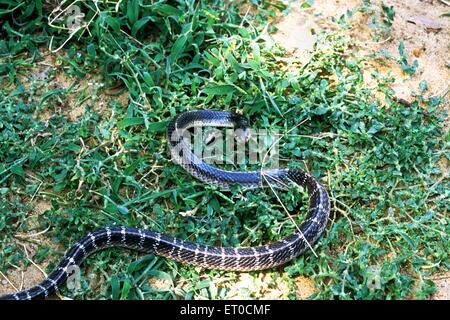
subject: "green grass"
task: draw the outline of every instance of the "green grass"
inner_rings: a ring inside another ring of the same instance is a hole
[[[444,97],[429,96],[423,83],[409,105],[399,103],[389,85],[392,80],[373,74],[379,86],[375,89],[367,90],[362,79],[361,60],[347,54],[351,41],[339,32],[317,34],[319,39],[309,62],[287,57],[281,46],[271,42],[264,30],[268,18],[284,8],[281,4],[256,1],[252,11],[246,16],[233,6],[224,9],[220,1],[159,1],[145,6],[139,1],[122,2],[115,11],[115,3],[78,2],[90,28],[81,30],[56,53],[56,64],[50,68],[48,81],[32,77],[50,43],[55,49],[68,38],[68,31],[47,25],[48,8],[46,2],[1,1],[0,20],[4,27],[0,34],[0,208],[0,268],[4,273],[16,265],[24,268],[30,265],[21,244],[35,240],[16,235],[49,230],[42,236],[55,245],[41,244],[33,260],[38,263],[49,261],[48,271],[57,264],[65,249],[86,233],[100,227],[116,224],[147,228],[202,243],[231,246],[264,244],[290,233],[295,229],[269,190],[224,191],[197,181],[169,159],[164,131],[168,120],[177,113],[197,108],[242,111],[254,128],[276,129],[284,134],[302,121],[307,122],[282,137],[280,148],[281,166],[304,169],[319,177],[330,193],[332,204],[331,221],[324,236],[315,248],[318,256],[308,253],[283,267],[267,272],[290,283],[289,298],[295,299],[295,277],[302,275],[311,278],[318,292],[310,298],[371,299],[427,298],[436,290],[429,276],[449,269],[449,179],[440,160],[449,158],[449,137],[443,126],[447,116],[443,110]],[[112,248],[91,256],[82,266],[82,289],[75,293],[64,289],[64,295],[78,299],[106,298],[143,299],[224,298],[238,275],[231,273],[205,270],[182,265],[165,259]],[[96,107],[106,90],[99,88],[82,115],[74,120],[69,117],[70,108],[83,102],[89,92],[75,92],[76,85],[91,76],[104,83],[107,88],[121,85],[130,98],[126,106],[112,96],[100,113]],[[294,190],[279,194],[299,222],[305,210],[305,201],[301,192]],[[369,289],[370,267],[380,269],[380,289]],[[41,215],[32,214],[35,203],[43,198],[51,208]],[[67,87],[54,82],[63,73],[72,81]],[[166,281],[163,288],[155,288],[149,281],[156,278]],[[196,209],[196,214],[187,218],[178,213]],[[374,99],[374,90],[382,93],[383,100]]]

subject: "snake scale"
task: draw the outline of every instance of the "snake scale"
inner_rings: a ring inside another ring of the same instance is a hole
[[[326,227],[330,210],[330,204],[327,191],[313,176],[295,169],[267,169],[245,172],[223,170],[200,161],[191,150],[185,134],[192,127],[205,126],[228,127],[240,130],[241,134],[247,134],[248,124],[245,118],[235,113],[223,111],[203,110],[195,110],[182,113],[174,117],[168,125],[167,132],[172,159],[195,177],[203,181],[226,188],[236,184],[251,188],[263,187],[264,181],[279,189],[286,189],[296,184],[307,188],[309,196],[309,208],[307,216],[296,232],[282,239],[263,246],[234,248],[205,245],[186,241],[153,231],[122,226],[103,228],[88,234],[70,248],[59,264],[43,282],[29,289],[0,297],[9,300],[42,299],[51,296],[65,284],[69,276],[68,267],[76,265],[80,265],[87,256],[98,250],[110,247],[123,247],[148,253],[152,253],[184,263],[209,269],[236,271],[249,271],[266,269],[284,264],[301,254],[317,241]]]

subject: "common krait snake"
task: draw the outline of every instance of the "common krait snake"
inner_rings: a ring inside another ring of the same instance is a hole
[[[329,197],[325,188],[311,175],[295,169],[275,169],[246,172],[226,171],[200,161],[190,149],[190,145],[183,134],[192,126],[207,126],[230,127],[241,130],[245,135],[248,126],[246,120],[241,116],[235,113],[220,111],[198,110],[179,114],[168,124],[167,134],[173,160],[199,179],[226,188],[235,184],[250,188],[261,187],[265,181],[273,187],[284,189],[296,184],[307,188],[309,195],[309,213],[296,232],[283,239],[263,246],[235,248],[210,246],[186,241],[167,235],[148,230],[125,227],[107,227],[88,234],[70,248],[60,263],[42,283],[30,289],[0,297],[0,299],[11,299],[16,300],[45,298],[51,296],[66,283],[69,275],[68,268],[73,265],[80,265],[89,254],[100,249],[118,246],[157,254],[184,263],[211,269],[242,271],[261,270],[284,264],[301,254],[317,241],[326,227],[330,209]]]

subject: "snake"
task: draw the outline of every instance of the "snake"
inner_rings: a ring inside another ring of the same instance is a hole
[[[191,143],[186,134],[195,127],[209,126],[233,128],[237,132],[236,139],[247,139],[249,134],[249,123],[245,117],[235,112],[215,110],[191,110],[175,115],[167,124],[167,138],[172,160],[196,178],[206,183],[216,185],[226,190],[235,185],[251,188],[262,188],[268,186],[284,190],[298,186],[304,187],[308,194],[308,211],[303,221],[292,233],[281,239],[264,245],[249,247],[229,247],[215,246],[192,242],[150,230],[123,226],[113,226],[101,228],[87,234],[72,246],[51,273],[39,284],[29,289],[1,296],[1,300],[20,300],[43,299],[50,297],[65,285],[71,273],[71,267],[80,265],[87,256],[101,249],[116,247],[121,247],[169,258],[181,263],[209,269],[239,272],[255,271],[272,268],[285,264],[307,251],[321,236],[326,228],[330,211],[330,201],[326,188],[311,174],[295,169],[287,168],[275,169],[263,168],[253,171],[229,171],[202,161],[191,149]]]

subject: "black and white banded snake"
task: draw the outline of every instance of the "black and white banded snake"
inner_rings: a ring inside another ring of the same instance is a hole
[[[130,228],[124,226],[103,228],[88,234],[72,246],[52,273],[41,283],[29,289],[12,294],[1,296],[0,299],[24,300],[48,298],[65,284],[69,276],[68,268],[75,265],[79,266],[88,255],[100,249],[111,247],[123,247],[163,256],[184,263],[211,269],[235,271],[247,271],[260,270],[282,265],[300,255],[318,240],[327,225],[330,209],[330,204],[327,191],[313,176],[295,169],[265,169],[247,172],[226,171],[200,161],[191,150],[184,134],[188,129],[197,126],[231,127],[246,132],[248,125],[245,118],[237,114],[224,111],[196,110],[182,113],[173,118],[168,126],[167,134],[173,160],[184,168],[195,177],[203,181],[226,188],[236,184],[251,188],[262,187],[264,180],[273,187],[285,189],[296,184],[307,188],[309,196],[309,208],[307,216],[296,232],[282,239],[263,246],[234,248],[210,246],[186,241],[167,235],[143,229]]]

